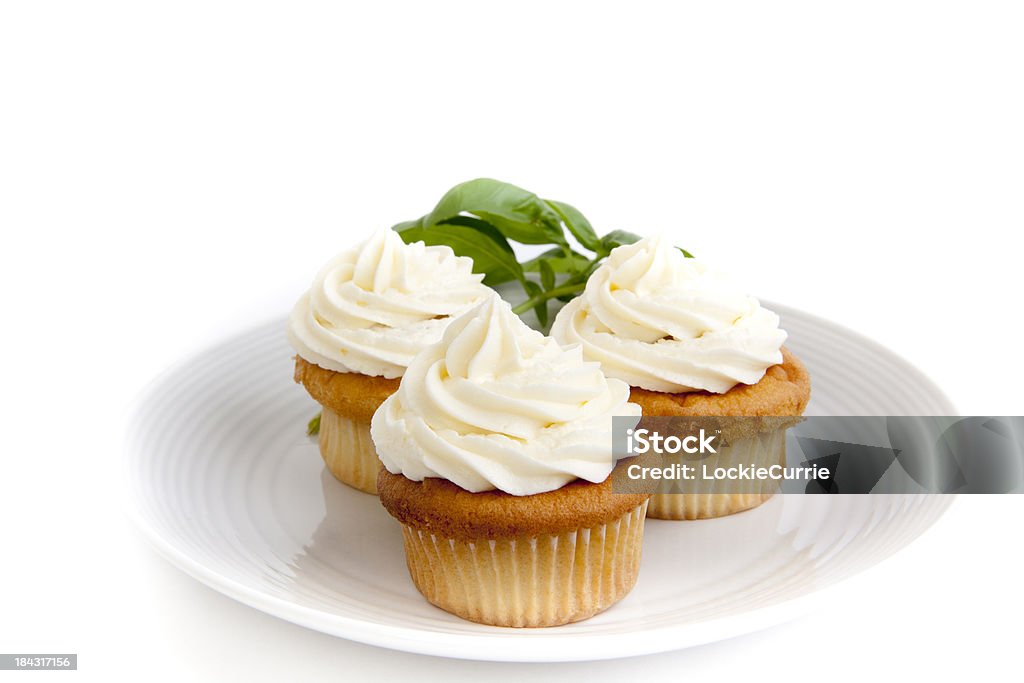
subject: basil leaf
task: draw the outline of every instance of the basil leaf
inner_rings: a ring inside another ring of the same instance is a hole
[[[484,275],[484,283],[492,287],[516,280],[525,291],[528,298],[514,308],[518,314],[533,309],[541,326],[547,327],[549,319],[549,300],[569,301],[585,288],[588,279],[614,248],[637,242],[641,236],[618,229],[599,238],[591,224],[577,208],[564,202],[540,199],[537,195],[519,187],[488,178],[479,178],[455,186],[444,195],[431,212],[416,220],[399,223],[393,227],[407,243],[419,240],[431,245],[447,245],[458,255],[473,258],[475,271]],[[553,247],[520,265],[509,242],[549,245]],[[570,248],[570,234],[585,250],[595,254],[590,256]],[[678,246],[683,255],[692,259],[692,254]],[[536,273],[538,277],[527,278],[527,273]]]
[[[392,230],[400,233],[412,228],[418,227],[422,227],[422,223],[423,219],[422,218],[412,221],[406,221],[392,226]]]
[[[484,283],[490,286],[514,279],[525,284],[526,280],[521,267],[515,256],[486,234],[472,227],[448,224],[450,225],[436,225],[430,228],[414,226],[407,227],[399,232],[404,242],[409,243],[422,241],[429,245],[448,245],[458,256],[466,256],[474,260],[473,272],[485,274]]]
[[[445,221],[439,225],[460,225],[474,229],[490,238],[515,258],[514,250],[503,235],[490,224],[477,218],[459,215]],[[500,272],[492,272],[487,274],[484,281],[487,285],[493,287],[516,279],[515,274],[507,270]]]
[[[546,300],[539,303],[533,308],[539,323],[542,328],[546,328],[548,324],[548,301]],[[530,280],[525,280],[522,284],[527,293],[528,297],[532,298],[543,294],[543,290],[540,285]]]
[[[545,200],[558,214],[570,232],[582,246],[599,254],[604,253],[601,240],[589,222],[578,209],[566,203],[553,200]]]
[[[463,183],[454,187],[445,194],[431,213],[424,217],[424,225],[428,227],[435,226],[463,213],[468,213],[487,221],[507,238],[525,244],[566,243],[559,215],[536,195],[516,186],[487,178],[481,178]]]
[[[610,253],[616,247],[635,243],[641,239],[639,235],[623,230],[615,230],[604,235],[601,239],[602,246]]]
[[[549,290],[553,288],[555,284],[555,273],[549,261],[547,260],[541,260],[539,263],[539,270],[541,277],[541,284],[544,290]]]
[[[588,263],[586,268],[568,278],[563,282],[563,286],[567,285],[580,284],[586,283],[592,274],[601,264],[604,259],[596,259]],[[563,302],[568,302],[579,293],[577,293],[556,297]]]
[[[471,228],[486,235],[510,254],[514,254],[514,250],[501,232],[485,221],[469,216],[458,215],[444,221],[438,225],[458,225]]]
[[[321,423],[322,412],[317,414],[307,423],[307,436],[315,436],[319,434]]]
[[[591,259],[574,251],[570,251],[567,257],[563,248],[556,248],[545,251],[538,256],[523,263],[524,272],[540,272],[540,261],[547,261],[555,273],[578,273],[589,266]]]

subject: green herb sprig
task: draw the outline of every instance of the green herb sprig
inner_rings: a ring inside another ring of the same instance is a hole
[[[533,193],[513,185],[488,178],[479,178],[455,186],[445,194],[431,212],[417,219],[392,226],[406,243],[422,241],[429,245],[447,245],[458,255],[473,258],[475,272],[485,274],[483,283],[493,287],[514,280],[522,286],[527,298],[513,309],[518,315],[533,309],[541,326],[548,327],[549,305],[553,299],[569,301],[583,290],[589,277],[614,248],[639,241],[640,236],[623,230],[614,230],[600,237],[583,214],[573,206],[559,201],[542,199]],[[554,245],[533,259],[519,262],[510,242],[531,245]],[[582,253],[571,245],[567,232],[586,250],[593,254]]]

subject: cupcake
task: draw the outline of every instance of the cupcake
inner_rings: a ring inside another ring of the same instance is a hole
[[[810,397],[810,378],[804,365],[782,345],[788,336],[779,326],[779,317],[744,292],[727,277],[696,259],[688,258],[663,237],[654,237],[616,248],[590,278],[583,293],[559,311],[550,334],[563,345],[580,344],[584,359],[599,362],[606,375],[631,385],[631,400],[642,407],[644,416],[737,417],[800,416]],[[766,482],[763,489],[726,493],[702,492],[652,495],[648,516],[667,519],[692,519],[723,516],[754,507],[771,496],[776,486]],[[774,433],[777,421],[765,420],[765,432],[734,439],[732,455],[748,454],[759,467],[785,462],[785,440]]]
[[[647,494],[613,494],[609,477],[615,466],[612,450],[612,416],[640,417],[640,407],[629,402],[629,386],[604,376],[597,363],[584,362],[579,347],[567,349],[524,324],[500,298],[492,298],[450,325],[442,342],[421,352],[410,365],[398,389],[373,415],[371,434],[384,467],[378,477],[381,504],[401,523],[408,568],[415,587],[434,605],[468,620],[491,625],[517,627],[553,626],[588,618],[620,600],[634,585],[639,567]]]
[[[496,294],[481,283],[483,275],[473,274],[472,259],[456,256],[448,246],[427,246],[421,242],[406,245],[393,230],[381,230],[360,246],[340,254],[324,266],[291,312],[288,328],[289,340],[296,352],[294,377],[322,407],[319,437],[320,453],[335,478],[366,493],[375,493],[379,464],[369,433],[370,418],[383,401],[398,389],[400,378],[416,353],[439,341],[452,319]]]

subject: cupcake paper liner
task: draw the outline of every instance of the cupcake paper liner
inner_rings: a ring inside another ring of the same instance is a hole
[[[670,520],[687,520],[706,519],[726,516],[756,507],[772,497],[779,487],[779,482],[772,480],[758,480],[742,483],[742,492],[735,492],[738,487],[735,481],[675,481],[676,493],[655,493],[651,498],[647,513],[650,518]],[[709,466],[728,467],[740,464],[750,464],[767,467],[772,465],[785,463],[785,429],[779,429],[737,441],[719,452],[715,459],[706,461]],[[734,492],[716,492],[716,489],[728,489]]]
[[[606,609],[626,595],[636,582],[641,556],[644,520],[647,506],[646,502],[615,520],[599,526],[555,534],[509,538],[469,540],[440,537],[426,530],[402,525],[408,567],[414,584],[427,600],[444,610],[474,622],[506,627],[541,627],[558,625],[585,619]]]
[[[322,458],[330,471],[341,482],[366,493],[377,495],[376,480],[381,464],[370,435],[370,423],[351,420],[341,416],[325,407],[322,412],[319,436],[319,447]]]

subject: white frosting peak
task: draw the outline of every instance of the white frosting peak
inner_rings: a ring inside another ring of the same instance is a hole
[[[428,477],[442,477],[471,492],[499,489],[514,495],[529,495],[554,490],[579,477],[596,483],[606,479],[615,464],[612,452],[612,416],[640,416],[639,406],[629,403],[629,387],[623,382],[605,377],[597,363],[584,362],[579,347],[565,348],[524,324],[499,297],[494,297],[450,324],[442,342],[419,353],[409,367],[397,392],[384,402],[372,419],[371,433],[381,460],[388,471],[419,482]]]
[[[344,252],[327,263],[317,275],[309,291],[302,296],[293,309],[289,323],[289,340],[300,356],[306,360],[329,370],[395,378],[401,376],[415,354],[423,348],[439,341],[447,325],[456,316],[495,294],[481,283],[482,275],[472,273],[472,259],[456,256],[448,246],[427,246],[421,242],[406,245],[394,230],[380,230],[361,246]]]
[[[703,390],[722,394],[740,383],[753,384],[761,379],[768,367],[782,362],[781,347],[786,338],[776,314],[761,307],[757,299],[747,295],[728,278],[697,259],[687,258],[664,237],[651,237],[617,248],[589,279],[585,291],[559,311],[551,333],[562,344],[581,344],[585,359],[600,362],[605,373],[637,387],[660,392],[682,393]]]

